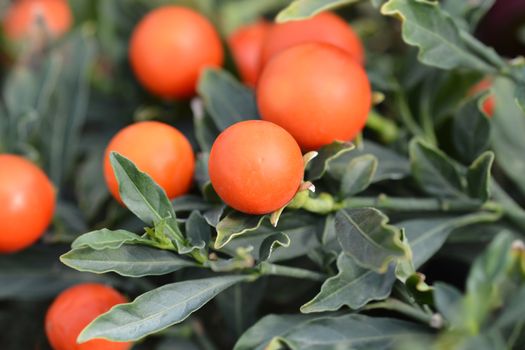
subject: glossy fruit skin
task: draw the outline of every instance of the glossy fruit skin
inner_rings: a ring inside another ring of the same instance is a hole
[[[300,148],[290,134],[275,124],[259,120],[251,120],[234,124],[222,132],[215,141],[212,147],[209,160],[209,175],[214,189],[224,202],[238,211],[250,214],[264,214],[272,212],[284,206],[294,197],[302,181],[304,169],[304,165]]]
[[[304,151],[314,150],[338,140],[343,141],[350,141],[364,128],[371,105],[371,87],[364,69],[343,51],[331,45],[316,43],[309,43],[296,46],[284,51],[269,62],[260,77],[257,90],[257,102],[262,119],[272,122],[284,128],[293,136]]]
[[[270,59],[277,54],[295,45],[312,42],[326,43],[336,46],[345,51],[362,65],[364,62],[364,48],[359,38],[348,24],[343,19],[331,12],[323,12],[309,19],[297,21],[289,21],[284,23],[276,24],[271,28],[266,38],[261,55],[261,65],[260,69],[263,69]]]
[[[190,9],[178,6],[164,6],[156,9],[147,14],[138,24],[132,34],[130,43],[129,56],[132,68],[136,76],[143,86],[152,93],[166,99],[181,99],[193,96],[200,73],[206,67],[217,67],[222,65],[224,53],[219,36],[210,22],[200,14]]]
[[[39,14],[42,15],[51,36],[58,37],[67,32],[71,26],[73,21],[72,13],[66,0],[20,0],[14,2],[7,11],[2,23],[4,32],[9,39],[18,39],[28,35],[31,31],[37,20]]]
[[[469,91],[469,95],[472,96],[482,92],[490,89],[492,85],[492,81],[488,79],[484,79],[472,87],[473,88]],[[484,112],[489,118],[494,115],[495,103],[495,96],[492,94],[490,94],[483,103],[482,108]]]
[[[115,305],[127,302],[126,298],[117,291],[110,287],[101,284],[91,283],[84,283],[72,287],[59,294],[50,307],[47,312],[45,320],[45,328],[48,339],[51,345],[54,350],[129,350],[133,343],[115,342],[99,339],[92,340],[81,344],[77,344],[76,340],[81,331],[94,319],[101,314],[106,312]]]
[[[260,70],[261,51],[266,37],[271,27],[270,23],[264,20],[260,20],[252,24],[238,28],[228,39],[228,44],[240,75],[244,83],[250,86],[254,87],[257,82]]]
[[[19,156],[6,154],[0,154],[0,253],[9,253],[19,251],[30,246],[40,238],[50,224],[55,210],[55,193],[52,183],[43,171],[31,162]]]
[[[104,173],[107,185],[114,198],[121,202],[117,181],[112,169],[109,156],[112,151],[119,153],[131,160],[142,171],[152,177],[155,182],[165,190],[167,195],[171,199],[186,193],[191,187],[195,165],[194,154],[190,143],[182,133],[172,126],[157,121],[146,121],[133,124],[122,129],[112,138],[105,151],[104,164]]]

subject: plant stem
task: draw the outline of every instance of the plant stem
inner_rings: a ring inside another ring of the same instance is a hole
[[[396,299],[389,298],[384,301],[380,302],[372,303],[364,307],[365,310],[381,309],[385,309],[395,311],[419,321],[424,323],[430,325],[432,321],[433,314],[424,311],[404,303]]]
[[[336,201],[333,196],[327,193],[322,193],[315,197],[308,197],[302,204],[300,208],[318,214],[327,214],[342,209],[370,207],[374,207],[381,210],[387,210],[399,212],[464,212],[480,210],[485,210],[499,212],[503,210],[500,204],[494,201],[490,201],[483,203],[477,200],[467,199],[448,199],[426,198],[410,198],[390,197],[384,194],[377,197],[354,197],[345,199],[342,201]]]
[[[272,275],[303,279],[309,279],[315,281],[322,281],[326,280],[327,276],[321,273],[304,269],[272,264],[267,262],[262,262],[259,267],[258,270],[261,275]]]
[[[406,100],[406,98],[400,89],[396,95],[396,99],[400,114],[403,122],[408,129],[414,136],[418,136],[426,139],[425,134],[421,128],[417,123],[414,118]]]
[[[366,127],[372,130],[379,135],[381,141],[388,144],[393,142],[399,138],[399,129],[396,123],[389,119],[383,116],[373,109],[369,114],[366,123]]]
[[[499,185],[496,181],[492,181],[491,185],[492,193],[493,197],[499,204],[502,207],[504,215],[513,223],[521,229],[525,229],[525,212]]]

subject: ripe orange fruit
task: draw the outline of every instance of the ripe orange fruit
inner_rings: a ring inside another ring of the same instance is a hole
[[[6,154],[0,154],[0,253],[7,253],[19,251],[35,243],[43,234],[51,222],[55,207],[55,193],[51,182],[42,170],[32,163],[22,157]]]
[[[136,76],[145,88],[154,94],[167,99],[192,97],[195,93],[196,84],[203,68],[207,66],[221,66],[223,61],[223,50],[219,36],[210,22],[200,14],[190,9],[177,6],[164,6],[156,9],[147,14],[139,23],[134,30],[131,37],[129,53],[130,62]]]
[[[315,150],[336,140],[346,141],[354,138],[364,128],[371,105],[371,87],[364,69],[343,51],[332,45],[316,43],[309,43],[296,46],[284,51],[269,62],[260,76],[257,91],[257,102],[262,119],[278,124],[289,132],[304,150]]]
[[[469,95],[472,96],[484,91],[488,90],[492,87],[492,82],[488,79],[484,79],[472,87],[473,88],[469,91]],[[495,101],[495,96],[492,94],[487,97],[483,103],[482,108],[485,113],[488,117],[492,117],[494,115]]]
[[[209,160],[209,175],[214,189],[226,204],[242,212],[250,214],[264,214],[272,212],[287,204],[294,196],[302,182],[303,174],[303,162],[301,150],[291,135],[282,128],[272,123],[259,120],[251,120],[234,124],[222,132],[215,141],[212,147]]]
[[[234,32],[228,39],[229,46],[241,77],[246,84],[253,87],[257,81],[260,69],[260,64],[261,52],[264,40],[271,27],[271,24],[264,20],[260,20],[252,24],[242,27],[241,27]]]
[[[97,339],[80,344],[76,342],[77,337],[86,326],[97,317],[107,311],[115,305],[127,302],[126,298],[117,291],[110,287],[101,284],[89,283],[74,286],[62,292],[54,301],[47,312],[45,320],[45,328],[48,340],[54,350],[127,350],[131,348],[132,343],[124,342],[112,342],[107,340]]]
[[[188,191],[192,183],[195,164],[194,155],[191,145],[184,135],[175,128],[163,123],[152,121],[145,121],[128,126],[117,133],[112,139],[106,149],[104,163],[104,174],[109,190],[116,199],[121,202],[117,181],[110,163],[109,155],[113,151],[118,152],[132,161],[142,171],[151,176],[156,183],[165,190],[169,198],[180,196]]]
[[[73,20],[71,11],[66,0],[17,0],[9,8],[3,19],[3,29],[7,37],[11,39],[17,39],[25,36],[29,34],[33,28],[37,26],[39,15],[42,19],[52,37],[58,37],[68,31],[71,26]]]
[[[261,61],[262,64],[261,69],[272,57],[290,47],[300,44],[311,42],[317,42],[331,44],[345,51],[362,65],[364,62],[364,48],[359,38],[348,24],[343,19],[331,12],[323,12],[309,19],[297,21],[291,21],[275,25],[270,29],[263,46]]]

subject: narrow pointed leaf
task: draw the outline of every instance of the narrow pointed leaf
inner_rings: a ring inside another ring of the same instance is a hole
[[[269,259],[274,251],[280,247],[286,248],[290,246],[291,241],[289,236],[281,232],[276,233],[269,236],[263,240],[259,249],[259,258],[261,261],[265,261]]]
[[[209,68],[204,71],[198,83],[197,89],[204,102],[206,109],[213,119],[218,128],[222,130],[240,121],[251,119],[259,119],[258,111],[253,91],[239,82],[229,73],[223,70]]]
[[[481,155],[478,159],[476,159],[468,169],[467,174],[467,179],[469,195],[473,198],[480,199],[483,203],[489,199],[490,195],[491,171],[494,160],[494,152],[488,151]]]
[[[348,197],[361,192],[369,186],[375,175],[377,169],[378,161],[374,156],[369,154],[358,157],[351,160],[347,167],[341,182],[340,189],[341,195],[344,197]]]
[[[73,241],[72,246],[73,249],[77,249],[87,247],[97,250],[104,249],[116,249],[120,247],[124,244],[138,244],[151,245],[155,243],[147,239],[142,238],[136,234],[125,230],[116,230],[102,229],[83,234]]]
[[[203,216],[197,211],[193,211],[190,215],[186,222],[186,236],[190,244],[194,247],[201,249],[205,248],[211,239],[211,231],[210,227]]]
[[[276,22],[284,22],[292,20],[298,20],[308,18],[313,16],[321,12],[339,7],[345,5],[353,3],[359,0],[295,0],[279,13],[276,18]]]
[[[168,284],[143,294],[130,303],[118,305],[95,319],[79,334],[78,341],[82,343],[92,339],[101,338],[116,341],[133,341],[138,340],[150,334],[158,332],[184,320],[192,313],[200,308],[219,293],[234,284],[246,280],[246,276],[223,276],[217,277],[186,281]]]
[[[401,231],[397,228],[387,224],[388,218],[379,211],[373,208],[363,208],[361,209],[348,209],[337,212],[335,219],[335,223],[338,240],[345,253],[353,257],[358,264],[362,266],[376,271],[382,273],[386,272],[390,263],[391,262],[401,258],[405,258],[409,255],[401,239]]]
[[[100,249],[96,250],[86,247],[74,249],[61,256],[60,260],[66,265],[79,271],[98,273],[114,272],[120,275],[130,277],[141,277],[151,275],[161,275],[173,272],[185,267],[196,266],[193,262],[181,258],[173,252],[143,246],[133,245],[123,245],[116,249]]]
[[[328,168],[330,162],[347,153],[354,149],[356,147],[352,144],[347,142],[335,142],[331,144],[323,147],[319,151],[317,157],[313,158],[310,162],[308,167],[307,180],[314,181],[320,179],[324,174]]]
[[[339,272],[336,276],[331,277],[324,282],[319,293],[311,300],[301,307],[301,312],[306,313],[316,312],[335,311],[346,305],[352,309],[358,309],[365,305],[372,300],[378,300],[386,298],[390,293],[393,285],[396,279],[393,264],[384,274],[380,274],[372,270],[365,269],[356,264],[353,258],[343,253],[338,256],[337,265]]]
[[[262,222],[266,216],[250,215],[237,212],[232,212],[220,221],[217,226],[217,237],[215,243],[215,248],[219,249],[223,247],[234,238],[251,231],[255,230],[261,226]]]

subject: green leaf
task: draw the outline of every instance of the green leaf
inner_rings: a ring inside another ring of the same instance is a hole
[[[497,221],[500,217],[499,214],[480,212],[452,218],[429,218],[408,220],[395,224],[399,227],[404,228],[408,242],[412,250],[414,267],[417,269],[432,257],[443,245],[452,231],[473,224]]]
[[[462,301],[463,296],[459,290],[452,286],[441,282],[434,283],[433,291],[434,301],[436,308],[443,316],[447,321],[455,323],[457,319],[460,312],[460,305]]]
[[[74,249],[59,258],[66,265],[77,270],[86,272],[99,273],[115,272],[123,276],[132,277],[141,277],[151,275],[161,275],[176,271],[182,268],[196,265],[190,261],[181,258],[172,252],[143,246],[133,245],[123,245],[113,250],[108,248],[95,250],[88,247]]]
[[[352,144],[347,142],[341,142],[337,141],[321,148],[317,157],[313,158],[310,162],[308,168],[308,173],[307,180],[314,181],[320,179],[328,169],[330,162],[331,162],[354,149],[356,147]]]
[[[487,149],[490,141],[490,123],[488,119],[482,111],[483,98],[475,98],[466,102],[460,109],[458,113],[454,116],[453,123],[453,129],[452,136],[454,145],[462,161],[468,164],[478,157],[481,153]]]
[[[444,69],[466,68],[488,73],[494,72],[498,67],[496,63],[504,66],[504,62],[491,62],[494,58],[494,53],[477,41],[469,34],[461,30],[450,16],[445,12],[441,10],[438,2],[425,0],[390,0],[380,8],[382,15],[395,16],[401,19],[403,40],[410,45],[418,47],[419,51],[418,59],[424,64]]]
[[[175,212],[184,211],[191,212],[195,210],[202,211],[208,210],[214,208],[214,204],[208,202],[201,197],[196,195],[190,195],[185,195],[177,197],[172,200],[172,205]]]
[[[466,197],[464,191],[460,172],[456,164],[440,150],[417,139],[411,141],[409,150],[411,162],[412,175],[420,187],[428,194],[441,198],[462,198]]]
[[[233,285],[247,279],[247,276],[223,276],[179,282],[168,284],[143,294],[130,303],[117,305],[91,322],[80,334],[77,341],[82,343],[92,339],[101,338],[116,341],[133,341],[138,340],[150,334],[158,332],[182,321],[195,311],[199,309],[220,292]]]
[[[410,174],[410,165],[408,159],[387,148],[368,140],[364,140],[362,147],[356,148],[352,152],[348,152],[333,160],[329,164],[328,173],[333,177],[341,180],[346,173],[346,168],[351,160],[364,155],[373,155],[378,161],[377,168],[372,182],[376,182],[384,180],[397,180],[406,177]]]
[[[217,230],[217,235],[215,243],[215,249],[219,249],[223,247],[227,244],[234,238],[255,230],[261,226],[262,222],[266,216],[253,215],[245,214],[240,212],[234,211],[222,219],[218,224],[216,228]]]
[[[180,253],[189,251],[184,246],[182,234],[176,222],[176,216],[172,206],[164,190],[154,182],[152,178],[145,173],[140,171],[131,161],[116,152],[111,152],[110,159],[115,174],[119,184],[119,191],[122,199],[130,211],[131,211],[140,219],[149,226],[154,226],[163,222],[169,237],[175,241],[177,248]]]
[[[467,29],[474,31],[476,28],[479,22],[484,16],[491,8],[496,0],[482,0],[474,2],[466,1],[447,1],[443,3],[443,9],[449,13],[458,23],[458,21]]]
[[[221,131],[234,124],[241,121],[253,119],[260,119],[253,91],[239,82],[227,72],[223,70],[208,68],[202,73],[198,84],[197,91],[202,98],[207,111],[213,119],[216,125]]]
[[[357,2],[359,0],[295,0],[289,5],[287,7],[280,11],[276,18],[276,22],[284,22],[292,20],[299,20],[309,18],[321,12],[339,7],[345,5]]]
[[[522,112],[525,113],[525,82],[518,82],[516,86],[514,97],[518,106],[519,106]]]
[[[286,248],[290,246],[291,241],[288,235],[282,232],[278,232],[265,238],[262,242],[259,249],[259,260],[264,261],[268,260],[271,256],[275,249],[281,247]]]
[[[207,246],[211,239],[211,231],[210,227],[203,216],[197,211],[193,211],[188,218],[185,224],[186,230],[186,236],[188,240],[189,244],[200,249],[204,249]]]
[[[495,96],[495,113],[491,121],[492,126],[491,143],[493,149],[499,166],[503,171],[518,187],[521,193],[525,195],[525,178],[521,175],[525,173],[525,146],[525,120],[524,113],[514,102],[512,96],[514,89],[514,84],[506,79],[496,79],[493,84],[493,89]]]
[[[393,285],[396,279],[394,272],[394,265],[390,266],[386,273],[382,274],[361,267],[355,262],[353,258],[343,253],[338,256],[337,265],[339,272],[336,276],[331,277],[324,282],[319,293],[311,300],[301,307],[301,312],[306,313],[316,312],[335,311],[346,305],[352,309],[358,309],[365,305],[372,300],[378,300],[386,298],[390,293]]]
[[[488,151],[479,156],[470,166],[467,171],[468,194],[473,198],[479,199],[483,202],[487,201],[490,197],[491,171],[495,156],[493,152]]]
[[[388,318],[372,317],[354,314],[348,314],[339,316],[327,316],[309,317],[302,315],[270,315],[263,318],[256,324],[245,332],[235,345],[234,350],[250,350],[281,349],[280,345],[293,350],[352,349],[359,350],[396,348],[404,339],[428,333],[425,328],[409,322]]]
[[[198,98],[194,98],[191,102],[191,107],[193,114],[193,121],[195,137],[199,146],[201,151],[206,152],[210,152],[213,144],[215,140],[220,133],[210,116],[206,114],[204,110],[204,106],[202,100]]]
[[[340,187],[340,192],[343,197],[349,197],[363,191],[369,186],[373,179],[377,170],[378,162],[376,158],[372,155],[368,154],[352,159],[348,165],[345,173],[342,179]]]
[[[390,262],[409,256],[405,246],[401,240],[401,231],[397,228],[387,224],[388,218],[379,211],[373,208],[362,208],[360,209],[347,209],[338,211],[335,217],[335,225],[338,240],[345,253],[353,257],[358,264],[366,268],[382,273],[386,272]]]
[[[433,305],[433,287],[429,286],[425,281],[425,275],[418,273],[414,273],[405,280],[405,285],[408,290],[416,302],[421,305]]]
[[[106,229],[100,229],[102,230],[91,231],[80,236],[72,243],[71,248],[76,249],[88,247],[95,250],[107,249],[116,249],[120,247],[124,244],[136,244],[153,245],[155,242],[143,238],[134,233],[124,230],[116,230],[114,231]]]

